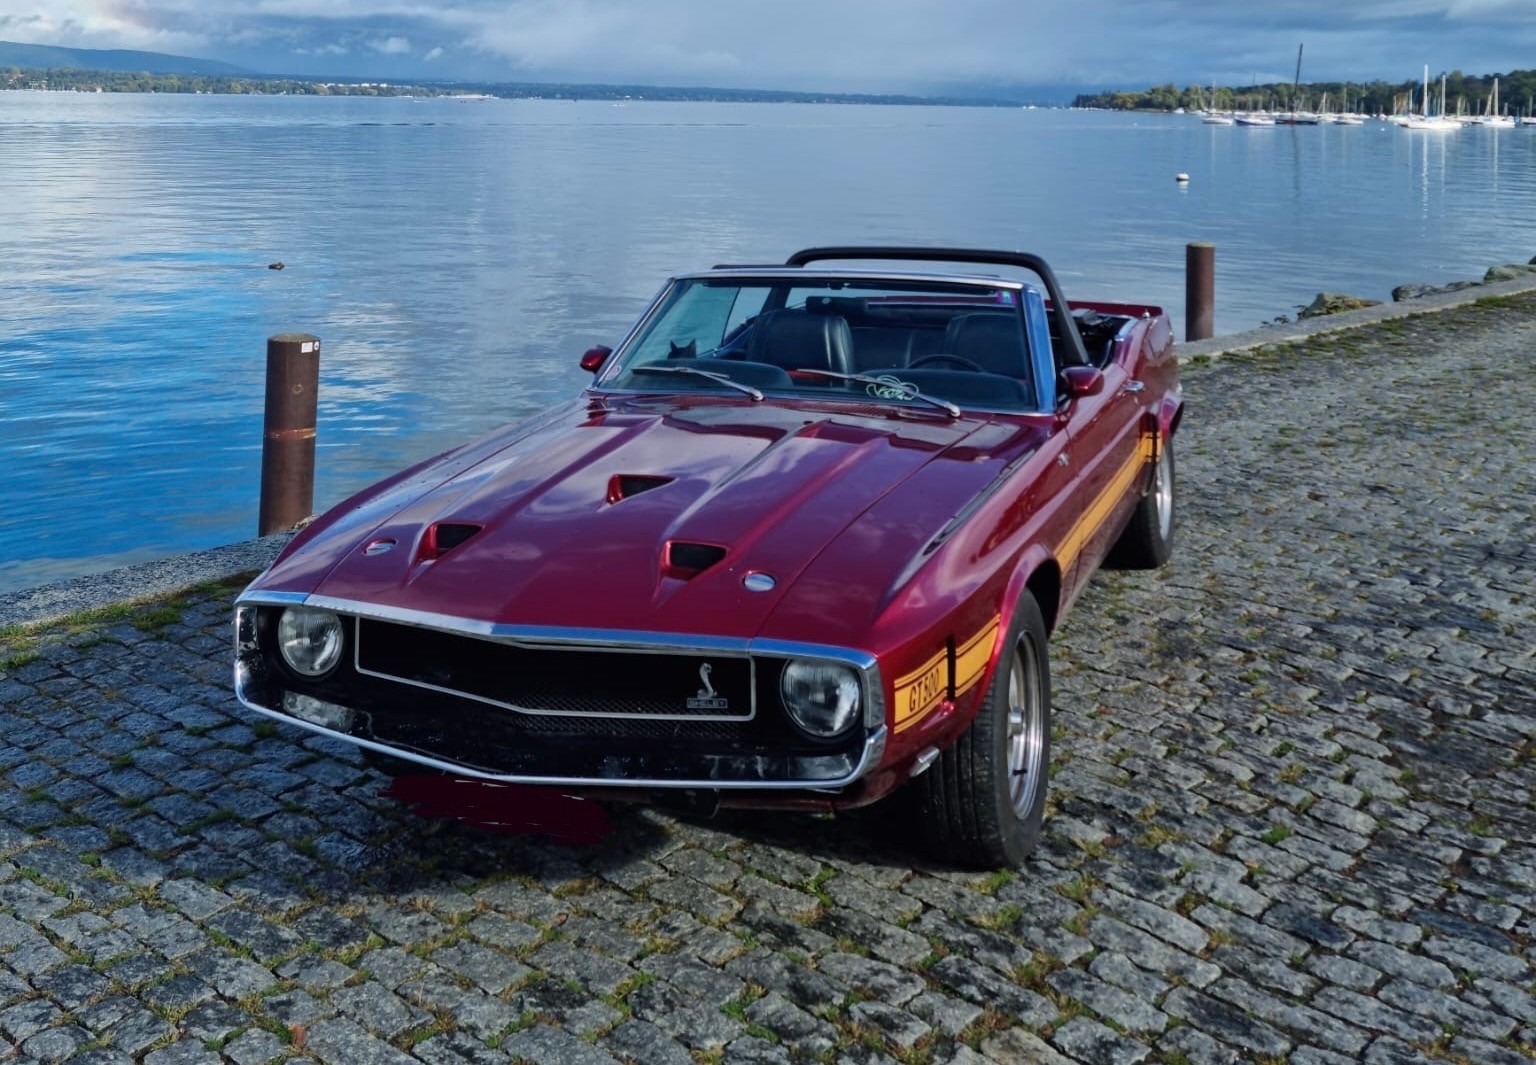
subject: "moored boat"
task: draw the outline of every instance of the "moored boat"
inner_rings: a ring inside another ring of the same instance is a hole
[[[1440,115],[1431,115],[1431,99],[1429,85],[1428,64],[1424,68],[1423,113],[1418,115],[1410,114],[1402,125],[1408,130],[1432,132],[1447,132],[1459,130],[1462,124],[1453,119],[1445,115],[1445,77],[1442,75]]]

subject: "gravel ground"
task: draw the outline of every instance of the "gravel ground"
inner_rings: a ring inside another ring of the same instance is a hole
[[[378,795],[385,782],[350,750],[243,714],[228,691],[230,586],[206,586],[165,604],[118,608],[0,639],[0,1060],[253,1064],[292,1056],[326,1063],[895,1062],[1529,1062],[1536,1054],[1536,598],[1536,549],[1532,545],[1536,412],[1523,387],[1536,346],[1536,297],[1522,295],[1186,368],[1190,412],[1178,442],[1183,523],[1174,562],[1158,574],[1101,574],[1057,637],[1054,811],[1039,854],[1018,870],[983,876],[936,868],[884,838],[877,813],[835,821],[754,813],[698,822],[624,808],[605,843],[569,848],[415,817]]]

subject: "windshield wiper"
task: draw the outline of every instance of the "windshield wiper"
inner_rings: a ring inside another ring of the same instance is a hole
[[[962,412],[958,406],[946,400],[923,393],[914,385],[891,375],[851,374],[815,369],[797,369],[794,373],[860,383],[870,386],[869,395],[881,399],[920,400],[943,410],[953,418],[960,418]]]
[[[725,374],[704,370],[693,367],[667,366],[650,364],[643,364],[629,368],[632,374],[674,374],[695,376],[711,380],[748,395],[755,401],[763,401],[765,394],[756,388],[734,380]]]

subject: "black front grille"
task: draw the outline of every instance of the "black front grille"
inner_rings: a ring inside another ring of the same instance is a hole
[[[749,722],[633,717],[592,717],[530,714],[519,717],[521,731],[531,736],[570,737],[603,737],[615,739],[649,739],[690,742],[697,740],[740,741]]]
[[[859,728],[833,741],[814,740],[795,729],[776,703],[783,659],[770,656],[755,661],[697,654],[622,653],[591,649],[520,648],[487,640],[348,617],[348,654],[334,672],[322,679],[302,678],[284,667],[274,645],[279,608],[262,608],[255,635],[262,648],[241,650],[245,699],[312,725],[317,723],[287,704],[291,694],[349,710],[351,721],[328,726],[408,755],[417,754],[473,771],[528,778],[578,780],[618,785],[626,781],[818,782],[842,778],[856,767],[867,733]],[[447,680],[479,683],[506,696],[554,686],[550,675],[582,690],[575,703],[596,709],[585,714],[529,713],[440,685],[433,692],[405,678],[423,677],[451,665]],[[756,715],[721,720],[697,714],[604,716],[613,708],[660,702],[673,710],[671,693],[658,690],[660,683],[682,684],[684,703],[700,690],[698,666],[709,663],[711,686],[730,703],[729,713],[754,703],[737,688],[756,683]],[[659,658],[670,663],[662,669],[646,669]],[[358,673],[353,667],[355,658],[371,673]],[[615,695],[619,683],[635,690]]]
[[[479,638],[363,619],[358,623],[357,660],[359,671],[388,679],[465,696],[528,712],[530,716],[551,715],[594,718],[680,719],[692,722],[740,721],[752,718],[754,686],[751,661],[747,658],[654,652],[632,653],[594,649],[531,648]]]

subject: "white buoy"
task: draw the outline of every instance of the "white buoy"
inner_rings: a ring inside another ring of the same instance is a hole
[[[1176,175],[1176,182],[1180,184],[1186,184],[1190,182],[1190,178],[1189,173],[1181,172]]]

